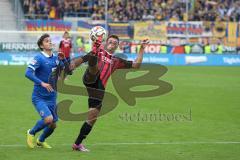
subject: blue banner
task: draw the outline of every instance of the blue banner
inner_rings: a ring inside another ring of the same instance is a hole
[[[26,26],[28,31],[64,31],[68,30],[67,31],[71,30],[72,26],[72,23],[67,21],[59,20],[27,20],[26,22]]]
[[[240,66],[240,55],[208,55],[200,54],[202,55],[190,54],[186,55],[182,54],[183,55],[165,54],[144,54],[143,63],[152,63],[166,65],[186,66],[190,65],[191,66]],[[129,60],[133,60],[136,58],[136,54],[126,54]]]
[[[169,66],[200,66],[240,66],[240,55],[231,55],[227,54],[223,55],[217,55],[191,54],[186,55],[182,54],[181,55],[167,54],[144,54],[143,63],[151,63],[164,65]],[[24,65],[28,64],[31,60],[38,52],[0,52],[0,65]],[[121,57],[125,57],[129,60],[135,60],[137,54],[122,54],[123,56]],[[79,54],[75,54],[75,56],[79,56]]]

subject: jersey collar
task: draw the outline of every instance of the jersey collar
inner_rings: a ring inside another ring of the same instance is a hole
[[[108,55],[112,56],[112,54],[105,50]]]
[[[42,51],[40,52],[46,57],[48,58],[53,56],[50,56],[46,53]]]

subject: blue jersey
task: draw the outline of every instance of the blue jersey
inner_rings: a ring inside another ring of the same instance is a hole
[[[33,78],[27,76],[28,78],[34,81],[33,97],[35,96],[48,99],[51,100],[56,100],[56,91],[52,92],[48,92],[47,89],[41,86],[41,82],[48,83],[52,73],[55,71],[60,62],[58,59],[58,57],[53,55],[51,56],[43,52],[42,52],[37,55],[34,58],[30,63],[28,66],[28,70],[29,68],[33,70],[35,75],[34,76]]]

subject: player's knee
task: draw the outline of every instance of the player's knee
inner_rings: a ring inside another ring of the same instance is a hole
[[[56,123],[51,123],[49,126],[50,128],[55,129],[57,127]]]
[[[44,121],[45,124],[49,124],[49,125],[53,123],[53,117],[51,116],[49,116],[45,118]]]
[[[96,118],[92,117],[94,118],[87,120],[88,124],[90,124],[92,126],[96,123],[97,119],[97,116]]]
[[[98,114],[96,113],[92,113],[88,118],[87,122],[91,125],[93,126],[97,120],[98,116]]]

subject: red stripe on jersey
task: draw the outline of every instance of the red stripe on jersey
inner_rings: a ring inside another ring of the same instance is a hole
[[[108,77],[107,73],[108,75],[108,70],[109,70],[111,66],[110,67],[111,63],[111,58],[112,56],[108,54],[104,53],[105,54],[101,56],[101,60],[103,61],[104,65],[104,66],[100,74],[100,78],[103,82],[103,80],[107,75]]]
[[[100,78],[104,86],[105,87],[109,78],[111,75],[116,69],[127,68],[127,65],[126,60],[123,60],[119,58],[115,57],[114,57],[106,51],[102,49],[99,49],[101,50],[97,52],[98,60],[98,68],[100,72]]]
[[[110,64],[106,63],[105,63],[104,67],[100,75],[100,79],[101,79],[105,87],[106,82],[105,78],[106,80],[106,76],[107,78],[109,74],[110,76],[109,71],[110,67],[111,68]]]
[[[110,65],[103,79],[102,78],[103,84],[107,85],[106,84],[107,82],[112,73],[115,71],[115,67],[116,63],[112,63],[114,64],[108,64]]]

